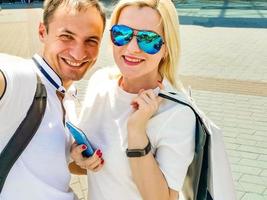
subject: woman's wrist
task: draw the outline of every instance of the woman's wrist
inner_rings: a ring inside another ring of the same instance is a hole
[[[148,143],[148,138],[144,130],[140,132],[139,131],[135,132],[136,131],[129,131],[128,134],[128,149],[143,149]]]

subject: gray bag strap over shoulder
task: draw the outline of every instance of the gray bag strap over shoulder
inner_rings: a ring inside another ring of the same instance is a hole
[[[208,189],[208,182],[209,174],[208,176],[209,160],[209,154],[208,149],[209,141],[210,137],[209,132],[204,123],[201,117],[191,104],[183,100],[175,93],[166,93],[168,94],[159,93],[158,95],[161,97],[177,103],[182,104],[191,108],[194,113],[196,117],[195,145],[195,151],[193,160],[189,166],[182,190],[186,200],[213,200]]]
[[[3,187],[6,179],[10,170],[16,161],[27,146],[33,137],[42,121],[46,107],[47,99],[47,95],[45,87],[42,83],[38,75],[37,76],[37,85],[36,90],[33,101],[28,111],[26,116],[17,129],[3,150],[0,155],[0,194]]]

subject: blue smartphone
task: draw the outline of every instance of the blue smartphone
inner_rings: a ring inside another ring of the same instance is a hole
[[[66,125],[70,132],[74,138],[77,144],[79,145],[83,144],[87,146],[87,149],[82,152],[82,155],[85,157],[89,157],[93,155],[94,154],[94,150],[88,139],[84,133],[83,131],[82,131],[71,123],[72,122],[66,122]]]

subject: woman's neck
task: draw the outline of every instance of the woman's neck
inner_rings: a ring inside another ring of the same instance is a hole
[[[125,91],[129,93],[137,94],[141,89],[145,89],[146,90],[150,89],[154,89],[158,87],[158,81],[162,82],[162,77],[158,74],[156,77],[152,78],[152,77],[148,79],[143,77],[139,78],[141,77],[130,79],[122,76],[119,81],[119,86]]]

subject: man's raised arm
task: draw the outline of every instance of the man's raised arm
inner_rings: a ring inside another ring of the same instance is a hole
[[[0,101],[3,95],[4,95],[6,84],[5,78],[2,72],[1,71],[0,69]]]

